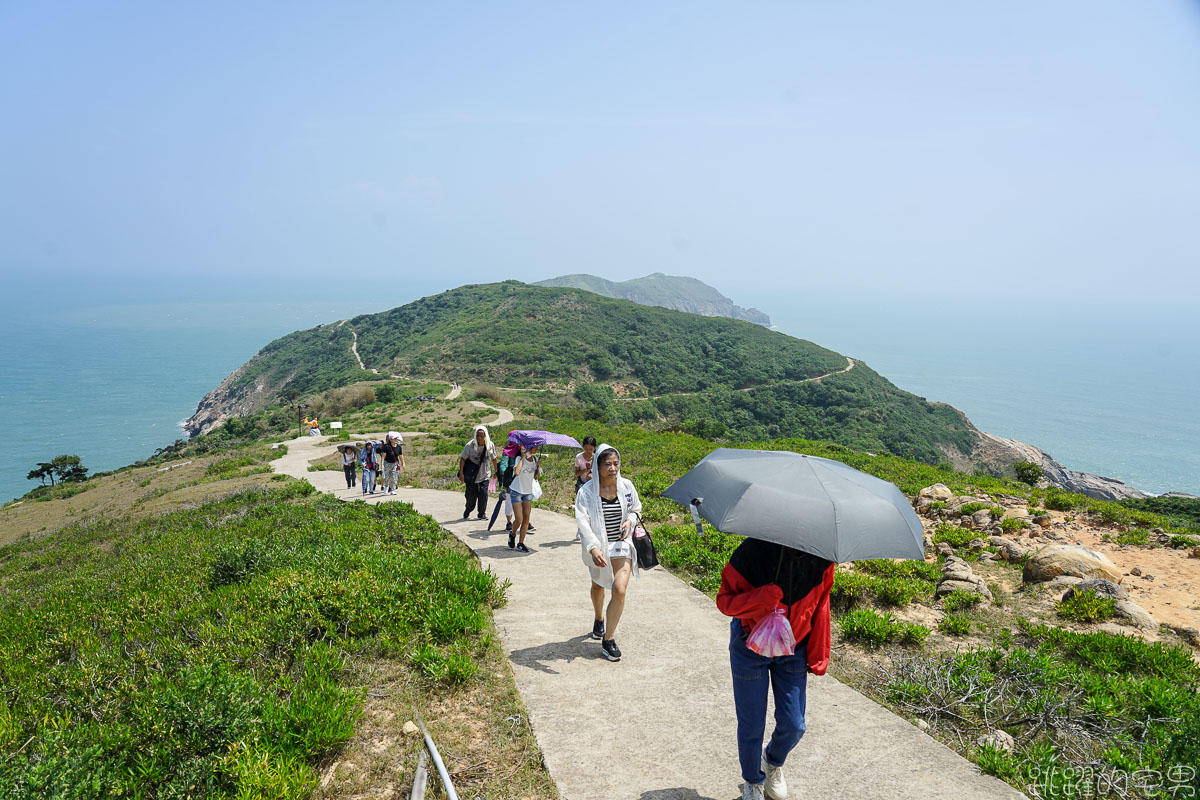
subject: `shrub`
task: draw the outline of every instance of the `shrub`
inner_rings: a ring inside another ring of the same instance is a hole
[[[960,589],[955,589],[944,597],[944,608],[949,613],[954,613],[973,608],[979,604],[982,599],[982,595]]]
[[[934,545],[945,541],[953,547],[964,547],[971,541],[977,537],[977,534],[961,527],[949,524],[940,524],[936,526],[933,538]]]
[[[970,632],[972,625],[971,619],[966,615],[947,613],[939,622],[938,629],[946,633],[952,635],[965,635]]]
[[[1115,615],[1113,599],[1099,595],[1090,590],[1076,592],[1066,600],[1059,602],[1057,607],[1059,615],[1080,622],[1091,622],[1111,618]]]
[[[921,598],[930,597],[933,589],[929,583],[922,581],[897,577],[889,577],[877,581],[874,587],[874,591],[879,600],[888,605],[902,606]]]
[[[1149,531],[1137,528],[1133,528],[1117,535],[1115,538],[1116,543],[1131,545],[1145,545],[1149,544],[1150,538]]]
[[[874,582],[871,576],[855,571],[847,571],[838,569],[835,573],[834,583],[831,592],[831,607],[839,609],[847,609],[863,600],[871,589]]]
[[[1051,510],[1068,511],[1085,508],[1087,507],[1087,498],[1079,495],[1061,491],[1052,490],[1047,493],[1044,502],[1045,508]]]
[[[1193,547],[1200,546],[1200,538],[1192,536],[1180,534],[1171,535],[1168,546],[1177,549],[1189,549]]]
[[[922,626],[897,620],[890,614],[881,614],[869,608],[858,608],[843,614],[839,620],[843,636],[850,640],[859,642],[874,648],[893,641],[909,644],[919,645],[923,643],[929,634],[929,629]]]
[[[1024,520],[1016,518],[1006,518],[1001,520],[1000,525],[1002,531],[1011,533],[1022,530],[1026,524]]]
[[[1041,466],[1033,462],[1024,461],[1013,464],[1014,471],[1018,480],[1032,487],[1043,477],[1044,472]]]
[[[992,506],[988,503],[978,502],[973,502],[962,505],[959,509],[960,513],[965,516],[970,516],[981,510],[991,510]]]

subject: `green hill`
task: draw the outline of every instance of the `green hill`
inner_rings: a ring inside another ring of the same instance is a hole
[[[769,327],[771,323],[769,317],[757,309],[739,307],[714,288],[694,278],[654,273],[645,277],[617,282],[587,274],[572,274],[537,282],[532,285],[581,289],[612,298],[625,299],[644,305],[657,306],[704,316],[721,316],[748,321]]]
[[[573,391],[585,410],[617,421],[630,420],[652,427],[683,427],[737,440],[770,436],[804,436],[936,462],[944,459],[947,448],[968,454],[977,434],[960,411],[905,393],[862,364],[814,344],[742,321],[688,314],[599,296],[582,290],[533,286],[512,282],[464,286],[387,311],[291,334],[271,343],[207,396],[187,427],[193,433],[208,431],[230,416],[245,416],[289,396],[300,396],[367,379],[432,378]],[[350,347],[355,343],[364,366],[360,367]]]

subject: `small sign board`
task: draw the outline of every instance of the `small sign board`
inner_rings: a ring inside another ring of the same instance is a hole
[[[339,421],[329,422],[329,427],[332,429],[341,429],[343,426],[342,422]]]

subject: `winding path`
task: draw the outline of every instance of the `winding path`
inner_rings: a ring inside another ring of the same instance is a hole
[[[435,519],[476,553],[482,565],[510,584],[506,605],[495,612],[495,624],[548,769],[564,800],[731,800],[741,791],[727,649],[730,625],[708,597],[659,568],[630,583],[628,605],[617,636],[625,656],[620,663],[606,662],[589,634],[592,616],[586,573],[576,541],[574,519],[539,508],[536,534],[530,537],[531,554],[508,549],[504,530],[486,531],[485,523],[462,519],[463,499],[459,493],[420,489],[400,489],[395,497],[369,496],[367,503],[404,500]],[[809,680],[808,733],[789,759],[787,770],[794,798],[909,800],[1016,800],[1024,796],[999,780],[980,774],[973,765],[902,719],[829,676]],[[270,464],[273,470],[310,482],[317,488],[348,502],[363,499],[359,489],[346,489],[341,471],[307,472],[309,462],[335,451],[322,437],[303,437],[288,442],[288,453]]]
[[[828,377],[849,372],[855,367],[856,363],[854,359],[846,357],[848,363],[844,368],[808,378],[796,380],[777,381],[773,383],[761,384],[739,388],[731,391],[748,392],[768,387],[789,384],[800,384],[808,382],[819,382]],[[687,392],[675,392],[662,395],[655,395],[647,397],[620,397],[616,400],[630,401],[642,399],[651,399],[662,397],[690,396],[704,393],[710,390],[700,390]]]

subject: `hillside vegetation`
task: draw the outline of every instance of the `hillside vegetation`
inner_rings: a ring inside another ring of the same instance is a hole
[[[942,462],[948,449],[969,454],[977,433],[960,411],[904,392],[862,364],[830,350],[750,323],[717,317],[703,317],[599,296],[582,290],[533,286],[513,282],[464,286],[388,311],[289,335],[271,343],[231,377],[240,405],[248,393],[258,393],[257,410],[286,397],[326,390],[352,382],[400,375],[407,378],[473,380],[508,386],[557,389],[560,393],[573,389],[587,413],[616,421],[633,421],[655,428],[677,428],[735,440],[791,436],[823,438],[870,450],[881,450],[933,463]],[[370,372],[359,367],[350,349],[357,336],[357,352]],[[204,406],[220,405],[220,398],[208,397]]]

